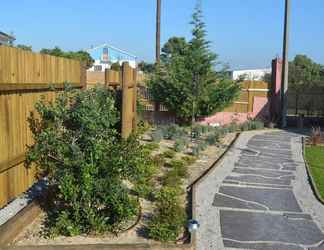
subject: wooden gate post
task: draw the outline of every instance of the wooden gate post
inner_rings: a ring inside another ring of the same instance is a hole
[[[122,89],[122,116],[121,114],[122,121],[121,130],[122,138],[126,139],[131,133],[133,129],[134,118],[134,114],[136,111],[136,109],[134,113],[134,102],[136,103],[136,98],[134,94],[134,89],[136,88],[136,84],[134,84],[134,76],[133,69],[130,67],[128,62],[124,62],[122,66],[122,83],[121,81]]]

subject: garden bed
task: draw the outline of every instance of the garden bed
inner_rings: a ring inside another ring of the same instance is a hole
[[[158,143],[143,141],[142,143],[147,144],[147,148],[153,157],[155,156],[159,157],[163,156],[164,162],[155,174],[152,180],[154,190],[147,191],[143,186],[134,189],[145,190],[140,194],[141,216],[139,221],[133,220],[137,223],[128,230],[120,233],[118,235],[109,233],[100,236],[94,235],[82,235],[70,237],[60,236],[53,238],[46,237],[44,234],[44,224],[46,217],[46,213],[42,212],[35,221],[26,227],[15,239],[13,244],[17,246],[50,245],[75,245],[98,244],[139,244],[160,245],[161,243],[149,238],[146,231],[147,225],[155,212],[156,206],[156,199],[150,197],[164,186],[164,181],[169,172],[175,167],[171,164],[175,164],[183,159],[187,159],[187,174],[182,175],[180,183],[181,191],[178,198],[180,202],[181,207],[187,211],[191,209],[190,196],[188,200],[188,187],[211,167],[224,152],[236,137],[235,131],[228,131],[217,141],[207,147],[205,146],[200,149],[199,155],[192,157],[192,148],[194,148],[199,144],[198,139],[194,141],[187,141],[187,149],[178,150],[179,152],[174,151],[176,142],[179,138],[175,138],[161,139]],[[189,238],[185,230],[181,230],[177,238],[177,244],[180,246],[188,242]],[[169,174],[169,182],[178,181],[179,178]],[[206,141],[208,132],[206,136],[199,136]],[[192,218],[189,211],[186,218]],[[173,186],[173,183],[167,184]]]

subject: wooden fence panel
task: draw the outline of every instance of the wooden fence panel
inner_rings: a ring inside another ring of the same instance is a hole
[[[9,47],[0,46],[0,207],[4,206],[11,200],[29,188],[34,183],[36,171],[34,166],[29,169],[25,169],[24,162],[26,149],[26,145],[32,145],[33,141],[32,136],[27,120],[31,112],[35,110],[34,105],[43,96],[47,102],[53,101],[65,82],[69,82],[74,86],[80,88],[85,84],[84,78],[85,70],[82,66],[79,61],[72,60],[34,53]],[[53,91],[48,88],[51,83],[59,89]]]

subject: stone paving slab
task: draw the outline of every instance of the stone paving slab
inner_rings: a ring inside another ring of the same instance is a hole
[[[220,218],[221,230],[223,238],[229,239],[242,242],[273,242],[293,244],[305,246],[311,246],[320,243],[323,239],[323,234],[313,221],[302,219],[297,220],[295,219],[290,219],[284,216],[264,213],[233,211],[220,210]]]
[[[244,187],[244,188],[237,186],[238,187],[232,186],[221,186],[218,193],[232,197],[234,199],[239,199],[247,202],[251,202],[258,205],[264,209],[268,210],[281,211],[298,212],[302,212],[292,191],[293,190],[280,189],[258,188],[248,188]],[[222,202],[222,198],[218,199],[215,196],[214,203],[215,205],[221,207],[220,202]],[[234,204],[228,204],[228,207],[232,208],[236,208]]]
[[[285,171],[272,170],[258,169],[250,169],[234,168],[233,172],[236,173],[243,174],[247,174],[260,175],[264,177],[269,177],[276,178],[286,176],[292,176],[292,179],[294,179],[293,172]]]
[[[212,170],[209,174],[199,185],[197,189],[197,219],[201,225],[197,233],[197,250],[233,249],[292,250],[324,250],[324,207],[316,199],[309,185],[303,159],[300,135],[285,131],[267,132],[244,132],[233,147],[216,168]]]

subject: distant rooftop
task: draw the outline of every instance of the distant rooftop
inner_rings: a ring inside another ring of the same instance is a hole
[[[8,34],[1,31],[0,32],[0,45],[2,42],[9,43],[10,43],[16,40],[17,39],[13,36]]]
[[[131,57],[137,58],[138,57],[133,54],[126,51],[113,46],[106,43],[103,44],[95,47],[93,47],[85,50],[90,53],[91,52],[101,48],[109,48],[113,50],[117,51]]]

